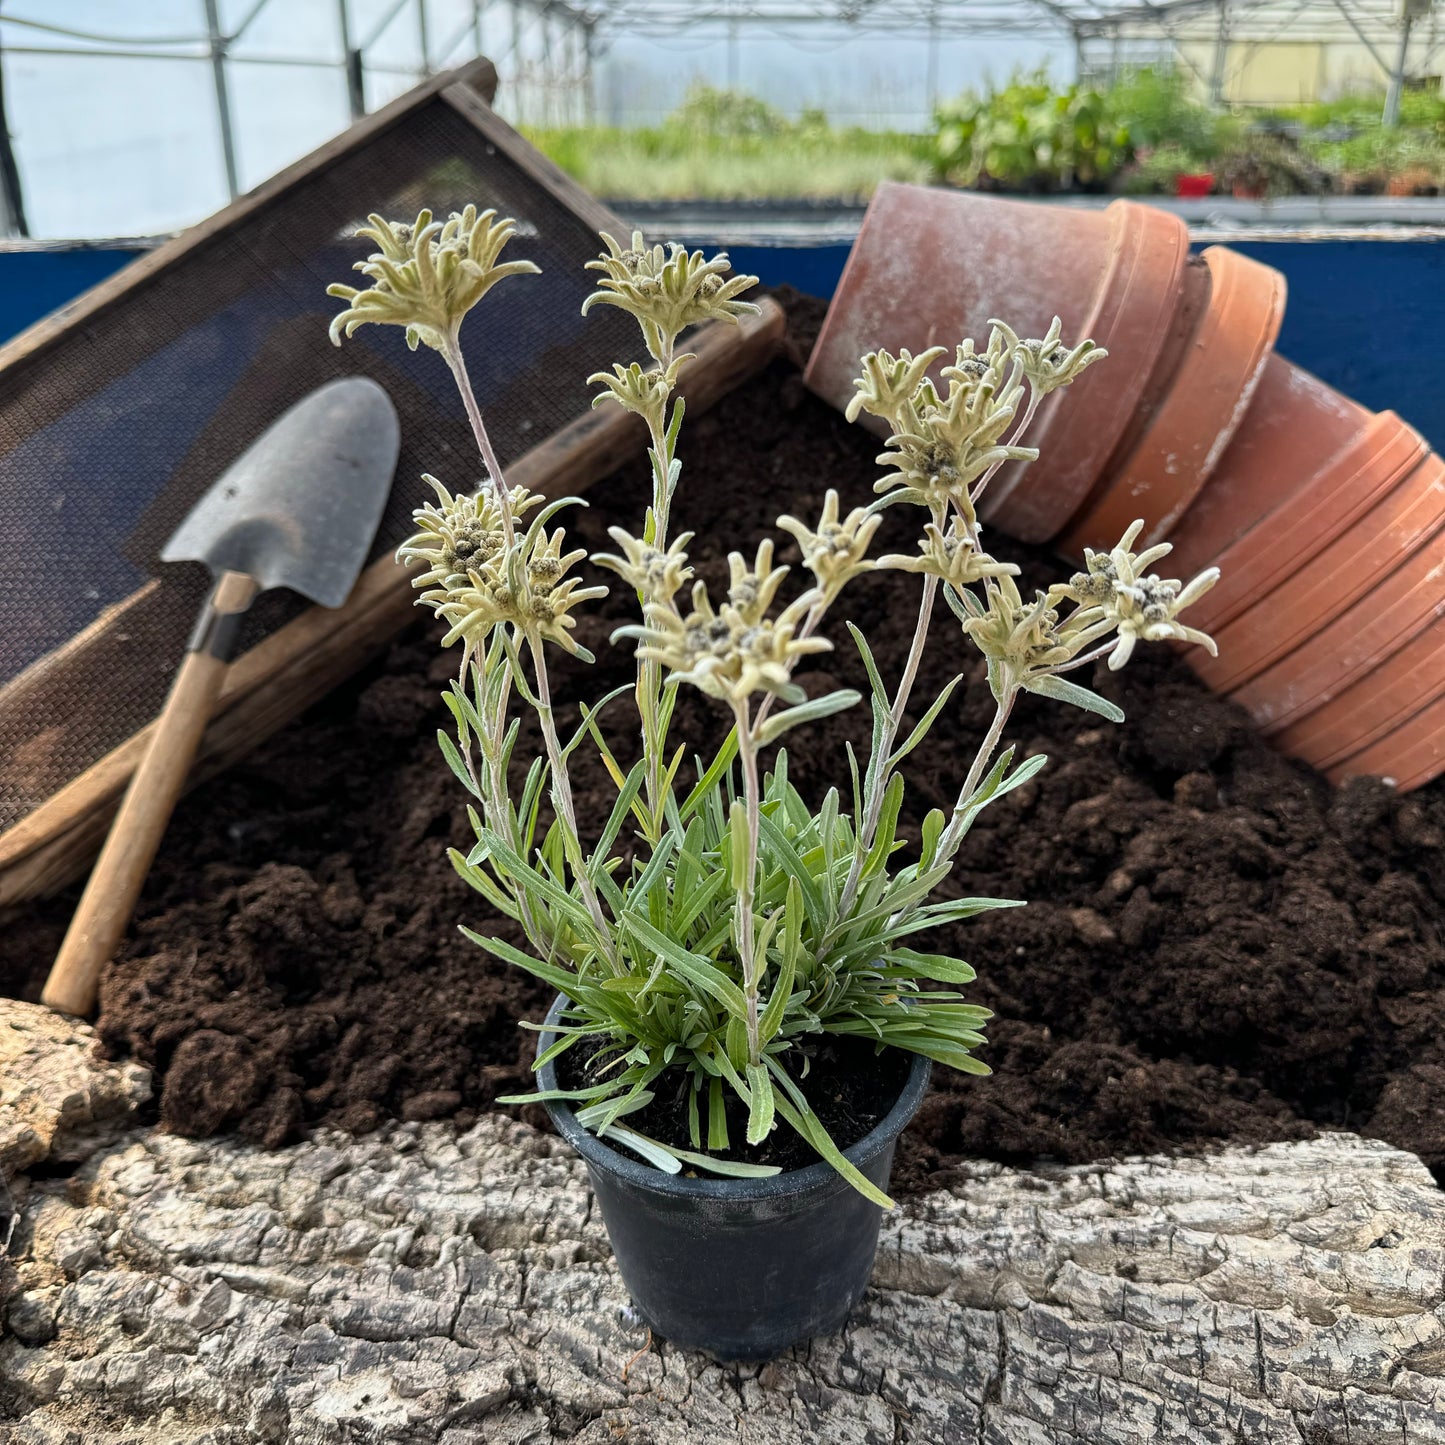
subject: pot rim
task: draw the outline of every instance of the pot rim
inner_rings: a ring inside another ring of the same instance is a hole
[[[589,1166],[600,1168],[639,1188],[674,1197],[746,1203],[781,1199],[811,1192],[834,1181],[842,1188],[854,1187],[826,1161],[760,1178],[695,1177],[668,1174],[645,1162],[614,1149],[578,1123],[568,1100],[549,1100],[543,1104],[559,1133]],[[913,1053],[909,1073],[893,1106],[872,1130],[842,1152],[847,1161],[860,1168],[894,1142],[914,1116],[925,1094],[931,1073],[931,1060]],[[569,1000],[560,993],[549,1009],[538,1043],[539,1054],[559,1037],[550,1029]],[[543,1089],[556,1087],[555,1063],[550,1061],[535,1073]]]
[[[1345,761],[1373,745],[1411,719],[1427,703],[1445,692],[1445,627],[1429,626],[1389,657],[1326,701],[1276,734],[1278,744],[1323,771]]]
[[[1222,624],[1204,609],[1195,624],[1213,631],[1220,656],[1190,657],[1190,666],[1214,689],[1231,695],[1309,641],[1434,542],[1445,529],[1445,499],[1441,495],[1445,469],[1431,452],[1353,525],[1345,529],[1285,579],[1271,582],[1269,623],[1261,625],[1260,591],[1251,605]],[[1255,577],[1264,572],[1265,558],[1280,560],[1277,546],[1246,561],[1235,575],[1237,581],[1252,559]]]
[[[1445,748],[1440,743],[1445,730],[1445,694],[1426,704],[1384,737],[1364,747],[1327,771],[1326,776],[1336,786],[1352,776],[1377,775],[1393,779],[1395,787],[1400,794],[1422,786],[1437,776],[1445,766]]]
[[[1223,453],[1246,414],[1276,340],[1285,311],[1286,278],[1274,268],[1222,246],[1210,246],[1201,255],[1211,277],[1208,306],[1175,373],[1142,434],[1125,460],[1086,502],[1067,529],[1063,545],[1070,555],[1080,555],[1085,546],[1107,549],[1137,515],[1147,519],[1142,545],[1153,545],[1168,536],[1207,483]]]

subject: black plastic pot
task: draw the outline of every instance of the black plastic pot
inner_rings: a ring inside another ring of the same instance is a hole
[[[883,1211],[863,1197],[824,1162],[758,1180],[667,1175],[644,1161],[613,1149],[579,1125],[565,1101],[546,1104],[556,1129],[584,1158],[624,1282],[641,1317],[659,1335],[680,1346],[704,1350],[724,1360],[766,1360],[796,1342],[839,1330],[864,1292],[872,1271]],[[869,1180],[886,1191],[897,1139],[920,1105],[930,1074],[930,1061],[915,1055],[902,1091],[881,1124],[843,1153]],[[552,1064],[537,1071],[541,1089],[558,1088]],[[559,997],[546,1021],[555,1024],[566,1001]],[[556,1034],[541,1033],[539,1052],[555,1041]]]

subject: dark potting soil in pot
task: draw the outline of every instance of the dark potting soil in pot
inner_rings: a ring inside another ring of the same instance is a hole
[[[970,996],[994,1009],[985,1080],[935,1069],[932,1093],[901,1145],[895,1188],[943,1183],[960,1158],[1087,1160],[1117,1154],[1297,1137],[1323,1126],[1385,1137],[1445,1169],[1445,784],[1401,798],[1373,779],[1332,791],[1312,772],[1279,756],[1165,649],[1148,649],[1095,684],[1129,713],[1119,728],[1059,705],[1026,699],[1010,728],[1024,752],[1047,751],[1050,766],[979,819],[949,890],[1027,899],[1029,907],[982,915],[934,938],[980,971]],[[362,1131],[386,1117],[471,1119],[499,1095],[528,1087],[535,1037],[514,1022],[543,1017],[551,992],[478,952],[454,926],[496,927],[483,902],[453,875],[443,849],[469,840],[461,792],[437,751],[438,692],[455,663],[419,625],[367,672],[180,806],[153,872],[129,942],[104,981],[99,1029],[106,1048],[156,1067],[161,1122],[190,1135],[232,1130],[278,1145],[317,1121]],[[730,547],[749,551],[782,510],[813,518],[829,485],[850,504],[871,497],[878,443],[804,392],[795,364],[781,361],[685,429],[677,524],[697,531],[693,556],[714,583]],[[948,804],[992,710],[976,670],[911,763],[903,824],[914,835],[927,808]],[[0,990],[36,998],[75,894],[13,916],[0,933]],[[918,579],[886,573],[857,579],[845,601],[890,672],[912,632]],[[599,665],[558,664],[560,704],[596,696],[631,676],[631,658],[605,641],[632,605],[620,587],[580,628]],[[792,735],[791,774],[808,797],[845,780],[844,739],[862,739],[862,709]],[[573,530],[596,549],[613,519],[635,527],[647,490],[639,463],[595,489]],[[960,662],[974,664],[942,618],[916,696],[922,708]],[[701,749],[722,734],[722,716],[703,696],[685,689],[674,734]],[[840,621],[810,687],[861,683],[861,671]],[[614,796],[604,772],[584,764],[576,783],[583,815],[600,821]],[[916,516],[892,510],[875,552],[909,549]],[[1035,584],[1060,573],[1051,558],[1001,543]],[[805,352],[821,306],[795,301],[796,345]]]
[[[826,1035],[807,1038],[785,1059],[790,1073],[831,1138],[844,1150],[864,1138],[888,1116],[908,1081],[912,1057],[895,1050],[880,1051],[863,1039]],[[623,1123],[649,1137],[677,1148],[693,1149],[688,1100],[691,1089],[687,1072],[675,1067],[662,1073],[650,1087],[655,1098],[644,1108],[628,1115]],[[729,1142],[726,1158],[791,1170],[819,1163],[817,1152],[789,1127],[776,1127],[758,1147],[746,1143],[748,1111],[731,1089],[723,1091]],[[599,1060],[601,1040],[583,1039],[557,1059],[557,1083],[565,1089],[580,1089],[604,1080],[607,1060]],[[700,1152],[713,1152],[706,1147],[708,1104],[705,1092],[699,1099]]]

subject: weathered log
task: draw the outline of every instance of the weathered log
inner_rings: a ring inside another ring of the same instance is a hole
[[[136,1127],[96,1151],[69,1179],[48,1170],[17,1182],[22,1216],[12,1249],[19,1278],[0,1345],[0,1420],[15,1445],[312,1445],[369,1442],[691,1445],[701,1441],[1054,1445],[1058,1442],[1353,1445],[1445,1441],[1445,1200],[1414,1156],[1348,1135],[1180,1160],[1154,1159],[1032,1173],[979,1163],[954,1188],[907,1200],[886,1223],[874,1285],[846,1330],[763,1366],[727,1367],[653,1340],[631,1314],[579,1163],[558,1141],[498,1114],[461,1133],[447,1124],[393,1124],[360,1139],[330,1132],[276,1154],[232,1140],[193,1142]],[[0,1037],[18,1021],[36,1037],[35,1009],[0,1001]],[[71,1070],[82,1027],[66,1021],[56,1047]],[[42,1073],[51,1067],[32,1043],[21,1067]]]

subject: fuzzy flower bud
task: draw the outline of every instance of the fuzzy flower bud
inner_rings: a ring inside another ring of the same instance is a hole
[[[1124,667],[1139,641],[1181,640],[1204,646],[1213,656],[1217,646],[1207,634],[1178,622],[1178,614],[1213,587],[1220,574],[1217,568],[1209,568],[1187,583],[1146,573],[1147,568],[1173,551],[1168,543],[1157,544],[1136,555],[1131,550],[1145,523],[1137,519],[1108,554],[1085,549],[1085,571],[1074,574],[1066,585],[1066,594],[1081,604],[1099,607],[1119,635],[1119,642],[1110,655],[1109,666],[1114,670]]]
[[[685,617],[669,606],[647,604],[644,625],[620,629],[618,635],[638,638],[638,658],[655,661],[669,670],[675,681],[690,683],[708,695],[738,707],[756,692],[776,693],[786,701],[800,701],[803,693],[791,680],[793,666],[803,655],[828,650],[831,644],[818,637],[800,639],[795,636],[801,619],[791,609],[777,620],[765,618],[749,625],[730,603],[715,613],[702,582],[694,585],[692,611]]]
[[[914,398],[929,366],[946,352],[944,347],[932,347],[915,357],[906,349],[901,349],[896,358],[884,349],[868,353],[862,358],[863,375],[854,381],[855,394],[849,401],[845,411],[846,420],[853,422],[863,412],[889,420],[895,418],[903,407]]]
[[[852,578],[873,568],[875,564],[866,557],[868,547],[881,522],[881,517],[865,508],[854,508],[844,520],[839,518],[840,503],[837,491],[830,488],[826,493],[823,511],[816,530],[809,529],[804,523],[789,515],[778,518],[778,527],[794,536],[800,547],[804,564],[813,574],[819,590],[830,600]]]
[[[539,521],[508,548],[505,544],[494,494],[487,488],[472,496],[452,496],[435,478],[427,477],[440,499],[412,514],[420,530],[397,550],[398,561],[423,563],[425,570],[413,577],[413,586],[426,589],[417,600],[449,625],[442,646],[463,642],[463,662],[484,647],[494,627],[507,624],[561,646],[569,654],[592,658],[569,634],[576,624],[570,613],[581,602],[607,595],[603,586],[585,587],[566,573],[587,554],[583,548],[564,553],[565,531],[560,527],[549,535]],[[544,501],[519,487],[510,492],[515,516]]]
[[[668,603],[692,576],[685,549],[694,534],[689,531],[680,535],[663,551],[628,533],[622,527],[612,526],[607,531],[623,554],[598,554],[593,557],[594,564],[615,572],[637,591],[645,601]]]
[[[1085,643],[1090,626],[1098,621],[1097,610],[1090,609],[1088,616],[1076,611],[1062,626],[1055,596],[1039,590],[1031,601],[1024,600],[1011,576],[1002,576],[988,589],[986,601],[961,627],[991,662],[1008,669],[1020,683],[1032,674],[1068,663]]]
[[[589,385],[601,385],[604,389],[592,402],[594,409],[610,399],[627,411],[643,417],[654,430],[662,430],[665,410],[682,366],[696,357],[690,352],[675,358],[665,372],[659,365],[645,371],[636,361],[628,366],[614,364],[613,373],[597,372],[588,377]]]
[[[442,351],[467,314],[497,282],[510,275],[536,273],[540,269],[528,259],[499,264],[499,256],[517,227],[512,219],[495,220],[495,210],[480,213],[470,204],[460,213],[453,213],[446,222],[435,222],[429,209],[421,211],[413,224],[391,222],[374,213],[356,235],[372,239],[381,249],[353,267],[371,279],[370,288],[355,288],[337,283],[327,287],[328,294],[348,301],[348,308],[333,319],[328,333],[335,346],[365,323],[404,325],[408,345],[414,351],[419,343]]]
[[[728,601],[746,626],[755,626],[763,620],[789,568],[772,566],[773,544],[770,538],[759,543],[754,564],[750,568],[741,553],[729,553],[729,573]]]
[[[924,536],[918,544],[921,555],[914,557],[896,554],[879,558],[878,567],[937,576],[957,591],[988,577],[1017,576],[1020,568],[1012,564],[998,562],[986,553],[976,550],[968,539],[953,528],[946,530],[931,522],[925,525]]]
[[[735,323],[739,317],[759,311],[755,305],[736,299],[758,283],[756,276],[731,276],[726,252],[705,260],[702,251],[690,252],[678,243],[645,247],[641,231],[634,231],[629,247],[624,248],[608,233],[600,235],[608,250],[597,259],[587,263],[587,268],[604,274],[598,290],[587,297],[582,308],[584,316],[594,305],[613,305],[629,312],[638,320],[650,353],[656,359],[666,358],[677,336],[688,326],[709,321]]]
[[[1020,340],[1010,327],[998,320],[991,320],[990,325],[1003,337],[1035,394],[1041,397],[1071,383],[1089,366],[1108,355],[1107,351],[1086,339],[1071,349],[1061,344],[1061,321],[1056,315],[1043,339]]]
[[[437,478],[425,473],[422,478],[435,490],[438,500],[413,511],[413,522],[418,530],[398,547],[396,559],[404,564],[423,563],[423,570],[412,578],[414,588],[446,587],[453,578],[464,581],[469,570],[485,567],[502,551],[503,529],[495,491],[489,486],[482,486],[474,495],[452,494]],[[509,494],[513,516],[519,516],[540,504],[544,499],[520,487],[513,487]]]

